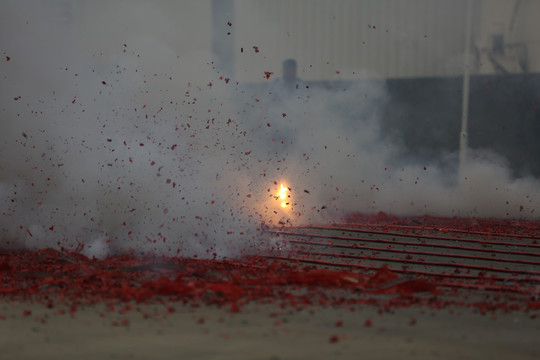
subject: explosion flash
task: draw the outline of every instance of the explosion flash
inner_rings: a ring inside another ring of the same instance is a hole
[[[280,189],[276,197],[279,200],[281,200],[281,207],[284,208],[285,208],[290,205],[289,201],[286,199],[290,198],[290,195],[287,194],[289,190],[289,189],[282,184],[280,184]]]

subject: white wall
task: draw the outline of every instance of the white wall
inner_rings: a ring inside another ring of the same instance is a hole
[[[512,40],[524,43],[527,47],[527,60],[529,72],[540,72],[540,22],[539,18],[540,14],[540,1],[536,0],[523,0],[517,16],[516,27],[514,37]]]
[[[328,80],[344,78],[373,77],[411,77],[454,76],[462,74],[464,63],[465,29],[467,0],[364,0],[360,1],[350,0],[235,0],[235,8],[236,76],[242,81],[264,81],[264,70],[280,74],[281,60],[291,57],[299,62],[299,76],[306,80]],[[528,52],[527,62],[530,71],[540,71],[540,29],[536,17],[540,12],[540,0],[522,0],[515,15],[514,10],[517,0],[471,0],[473,12],[473,54],[478,54],[480,62],[472,62],[473,73],[493,73],[498,71],[486,61],[480,50],[491,48],[491,35],[500,29],[506,34],[505,41],[527,45]],[[255,53],[252,46],[258,46],[260,53]],[[513,19],[513,29],[508,29]]]
[[[285,58],[294,57],[299,63],[299,76],[306,80],[331,80],[370,77],[404,78],[408,77],[455,76],[462,74],[464,63],[465,29],[467,0],[234,0],[233,24],[228,28],[234,41],[234,64],[227,67],[233,69],[236,78],[243,82],[267,81],[263,72],[268,71],[279,77],[281,70],[281,63]],[[192,62],[212,60],[206,55],[212,51],[212,1],[114,1],[71,2],[64,0],[53,3],[59,19],[67,19],[69,27],[75,24],[87,50],[104,56],[96,56],[95,61],[106,67],[115,62],[107,56],[123,51],[122,44],[128,41],[132,49],[147,48],[148,43],[169,48],[174,55],[185,56]],[[473,50],[472,73],[491,74],[500,71],[490,57],[493,33],[502,33],[508,46],[504,55],[496,56],[496,60],[506,71],[515,72],[523,71],[520,60],[530,72],[540,72],[540,22],[537,18],[540,13],[540,0],[470,0],[473,6]],[[108,34],[112,22],[121,23],[120,31]],[[72,11],[72,18],[63,13]]]
[[[88,52],[95,55],[95,61],[110,62],[109,57],[121,54],[124,49],[123,44],[128,44],[128,51],[140,52],[144,50],[154,51],[154,57],[150,59],[153,53],[143,54],[149,56],[145,60],[153,65],[157,62],[169,63],[174,61],[166,56],[192,58],[200,54],[209,54],[211,50],[212,27],[211,6],[211,0],[186,1],[158,1],[124,0],[111,2],[106,0],[94,0],[85,2],[73,2],[74,21],[78,24],[78,35]],[[154,69],[162,72],[166,69]],[[205,60],[212,60],[207,55]]]

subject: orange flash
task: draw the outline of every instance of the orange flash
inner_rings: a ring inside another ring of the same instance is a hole
[[[281,187],[278,193],[277,197],[282,200],[281,205],[281,207],[285,208],[288,204],[287,199],[288,196],[287,195],[288,188],[281,184]]]

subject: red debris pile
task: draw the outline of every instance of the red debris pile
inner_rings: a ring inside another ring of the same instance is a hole
[[[240,311],[243,305],[250,303],[275,303],[283,307],[303,308],[310,305],[321,306],[351,306],[369,304],[380,306],[386,310],[417,304],[441,308],[454,305],[461,306],[472,306],[482,311],[530,309],[538,308],[538,303],[513,294],[513,298],[509,300],[499,294],[493,301],[484,301],[480,303],[468,303],[456,296],[455,291],[443,293],[432,279],[403,277],[383,266],[374,273],[366,271],[339,271],[272,260],[259,257],[252,257],[235,260],[206,260],[186,258],[158,257],[146,258],[127,254],[108,257],[104,260],[90,259],[78,253],[46,249],[37,251],[0,251],[0,296],[4,299],[41,302],[50,307],[65,306],[74,312],[78,305],[117,302],[128,302],[143,303],[170,301],[196,306],[204,304],[222,306],[232,311]]]

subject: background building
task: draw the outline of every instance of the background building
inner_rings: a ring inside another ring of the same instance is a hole
[[[234,30],[236,52],[235,69],[237,77],[242,81],[260,81],[264,78],[261,68],[280,73],[280,59],[291,57],[298,59],[301,76],[307,80],[330,80],[372,77],[394,78],[417,77],[452,76],[462,74],[464,64],[467,12],[471,11],[472,21],[471,32],[472,40],[470,65],[474,74],[540,72],[540,23],[534,18],[540,11],[540,0],[476,0],[472,1],[466,0],[410,0],[406,1],[386,0],[363,0],[309,1],[265,0],[255,1],[237,0],[231,3],[234,7]],[[252,46],[257,46],[260,52],[254,53]]]

